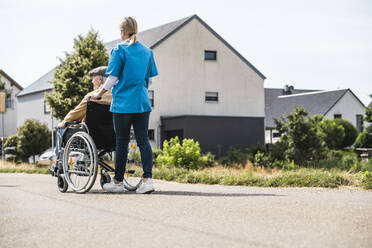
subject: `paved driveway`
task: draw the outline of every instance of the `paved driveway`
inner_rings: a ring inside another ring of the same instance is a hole
[[[312,189],[305,188],[297,189],[240,187],[178,184],[153,180],[158,191],[151,195],[122,194],[118,195],[106,193],[101,190],[98,181],[89,194],[77,194],[70,192],[63,194],[57,190],[56,179],[46,175],[0,174],[0,247],[159,247],[367,247],[372,248],[372,191]]]

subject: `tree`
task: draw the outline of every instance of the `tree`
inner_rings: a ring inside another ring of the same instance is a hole
[[[292,160],[298,164],[305,164],[310,161],[318,160],[323,158],[326,148],[324,142],[320,134],[319,122],[321,122],[323,117],[316,115],[306,120],[308,113],[301,105],[293,112],[288,114],[286,118],[275,119],[276,128],[281,135],[280,141],[286,149],[285,154],[286,159]]]
[[[87,93],[93,89],[90,76],[87,74],[90,70],[100,66],[108,64],[108,55],[104,45],[101,40],[99,40],[98,32],[91,29],[85,38],[81,35],[74,39],[73,54],[65,53],[65,60],[60,59],[61,64],[56,69],[54,76],[54,78],[51,83],[54,84],[54,90],[50,93],[46,93],[47,102],[53,110],[53,115],[59,119],[63,119],[68,112],[78,104]]]
[[[370,107],[366,107],[365,109],[365,113],[364,120],[368,122],[372,123],[372,104]],[[372,94],[370,96],[372,99]]]
[[[344,125],[340,125],[334,120],[324,119],[323,121],[319,123],[320,133],[319,133],[324,141],[326,146],[331,149],[341,149],[345,147],[343,143],[345,138],[346,129],[342,126]],[[354,141],[355,139],[357,137],[354,137]]]
[[[358,135],[358,132],[354,125],[347,121],[348,120],[340,119],[336,119],[334,120],[333,120],[336,124],[343,127],[344,129],[345,134],[343,139],[342,141],[338,147],[340,149],[353,145]]]
[[[33,160],[35,164],[35,155],[39,155],[45,150],[50,147],[51,141],[51,133],[46,125],[36,120],[27,120],[17,131],[17,135],[19,140],[18,145],[19,151],[27,158],[33,155]]]
[[[372,148],[372,126],[368,126],[365,131],[361,132],[356,139],[355,143],[355,147],[360,148]]]

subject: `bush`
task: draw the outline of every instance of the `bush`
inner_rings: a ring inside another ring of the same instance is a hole
[[[364,171],[362,172],[368,171],[372,173],[372,159],[371,159],[367,162],[361,161],[360,164],[360,171]]]
[[[368,171],[365,171],[362,181],[362,184],[365,189],[372,189],[372,173]]]
[[[342,119],[335,119],[334,122],[338,125],[342,126],[344,129],[345,135],[342,142],[340,147],[341,149],[347,147],[352,146],[354,143],[358,135],[358,132],[356,128],[351,123],[346,120]]]
[[[258,144],[256,145],[251,147],[247,149],[247,154],[248,152],[247,159],[253,163],[254,161],[255,155],[259,152],[266,152],[265,146]]]
[[[275,119],[276,129],[281,134],[280,142],[286,147],[285,152],[285,158],[290,161],[294,160],[295,163],[305,165],[309,161],[317,161],[323,158],[326,150],[324,143],[319,131],[320,127],[318,123],[322,121],[322,117],[316,115],[306,119],[308,113],[301,105],[292,113],[288,114],[286,118],[282,118],[279,120]]]
[[[157,161],[156,163],[158,156],[162,154],[162,150],[160,149],[154,148],[152,149],[153,155],[153,164],[156,165],[157,165]]]
[[[128,158],[129,162],[136,164],[136,165],[141,164],[141,157],[140,150],[138,149],[134,150],[131,150],[128,155]]]
[[[254,159],[254,165],[257,166],[271,167],[272,165],[272,159],[270,155],[263,152],[257,152]]]
[[[285,156],[286,146],[281,142],[276,142],[276,143],[272,145],[270,152],[272,159],[280,161],[284,161],[285,160]]]
[[[226,155],[227,156],[221,157],[219,158],[218,162],[223,165],[226,166],[232,166],[238,164],[245,165],[245,164],[247,160],[247,155],[240,150],[232,147],[231,146],[229,150]]]
[[[196,142],[192,139],[183,139],[182,143],[181,145],[177,136],[169,141],[164,141],[163,146],[163,153],[158,156],[156,162],[161,167],[179,167],[189,169],[199,169],[210,166],[214,163],[212,154],[205,155],[201,155],[200,147],[198,142]]]
[[[328,148],[333,149],[340,149],[344,148],[343,144],[345,137],[345,130],[343,126],[338,124],[334,120],[324,119],[323,121],[318,123],[319,127],[319,135],[321,136],[325,143]]]
[[[372,126],[370,126],[364,131],[360,133],[356,139],[355,143],[355,147],[360,148],[372,148]]]
[[[356,154],[352,152],[346,152],[339,150],[329,150],[325,158],[318,161],[314,161],[309,164],[308,166],[310,166],[314,168],[322,168],[329,169],[336,168],[342,170],[346,170],[355,169],[358,164],[358,158]]]
[[[20,152],[27,158],[33,155],[33,160],[35,164],[35,156],[40,154],[48,148],[50,147],[51,143],[51,133],[46,125],[37,120],[26,120],[23,126],[20,127],[17,131],[17,135],[19,140],[18,145]]]

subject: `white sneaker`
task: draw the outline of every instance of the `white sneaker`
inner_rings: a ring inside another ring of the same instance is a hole
[[[152,182],[152,179],[148,179],[146,182],[142,181],[141,185],[137,188],[136,193],[139,194],[147,194],[151,193],[155,191],[155,189]]]
[[[115,184],[113,179],[110,183],[107,183],[103,185],[103,189],[106,191],[114,193],[123,193],[127,191],[129,190],[125,189],[124,184],[123,182],[118,183],[120,184]]]

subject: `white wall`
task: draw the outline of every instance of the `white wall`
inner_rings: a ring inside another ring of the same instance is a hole
[[[264,80],[227,47],[196,19],[187,24],[153,50],[158,68],[159,76],[155,77],[149,90],[154,90],[154,107],[150,119],[149,129],[155,129],[155,139],[159,138],[160,127],[160,116],[179,115],[202,115],[231,116],[264,117]],[[219,103],[205,103],[205,91],[218,92],[219,96]],[[204,50],[217,50],[217,61],[204,61]]]
[[[44,113],[44,98],[45,100],[44,92],[39,92],[37,93],[31,94],[19,97],[17,97],[18,101],[18,110],[17,127],[22,126],[27,119],[35,119],[47,124],[48,128],[52,130],[56,126],[58,123],[54,117],[53,120],[53,128],[52,127],[52,120],[51,113]]]
[[[365,111],[364,107],[355,97],[349,90],[335,105],[325,116],[325,118],[332,119],[334,119],[334,115],[337,114],[341,114],[343,119],[347,120],[351,123],[356,127],[357,126],[356,117],[357,114],[364,115]]]
[[[11,108],[7,108],[5,113],[4,114],[0,114],[0,137],[4,136],[5,137],[11,136],[12,135],[16,132],[17,126],[17,113],[18,107],[17,105],[16,94],[21,91],[16,87],[15,86],[11,86],[11,82],[5,77],[2,76],[1,79],[5,84],[5,88],[8,89],[12,89],[12,93],[11,97],[13,100],[13,107]],[[4,135],[3,133],[3,117],[4,118]]]

